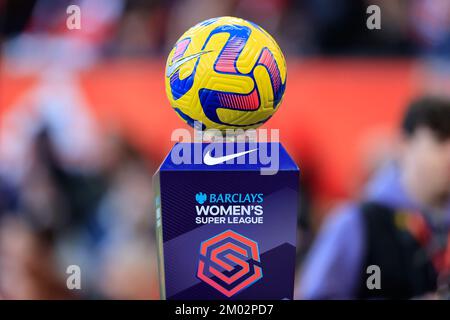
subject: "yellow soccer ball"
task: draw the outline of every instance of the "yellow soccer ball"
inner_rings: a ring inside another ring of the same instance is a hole
[[[165,77],[166,92],[171,105],[181,118],[193,127],[194,121],[200,121],[203,125],[202,129],[243,129],[256,128],[268,120],[279,107],[285,90],[286,80],[286,63],[282,52],[273,38],[264,30],[256,24],[239,18],[229,17],[221,17],[207,20],[196,25],[183,34],[174,46],[167,59]]]

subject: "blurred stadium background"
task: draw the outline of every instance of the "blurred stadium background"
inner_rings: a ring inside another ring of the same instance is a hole
[[[1,45],[0,70],[0,299],[45,298],[120,298],[159,299],[154,229],[151,176],[171,147],[170,135],[173,129],[185,126],[171,109],[165,96],[163,76],[166,56],[176,40],[187,28],[207,18],[228,15],[241,17],[261,25],[278,41],[288,61],[288,77],[286,93],[280,110],[265,127],[280,129],[280,139],[299,164],[302,172],[302,205],[299,214],[299,269],[304,255],[326,214],[340,201],[358,197],[364,183],[378,166],[391,157],[395,148],[396,129],[406,103],[420,92],[450,93],[450,2],[446,0],[262,0],[148,0],[34,0],[0,0]],[[82,291],[65,290],[66,266],[77,263],[82,269]],[[366,29],[366,7],[371,4],[380,5],[382,13],[382,30]],[[81,30],[66,30],[66,9],[71,3],[81,6]]]

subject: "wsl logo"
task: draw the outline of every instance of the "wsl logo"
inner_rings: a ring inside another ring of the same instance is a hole
[[[196,215],[195,224],[263,224],[263,209],[264,195],[261,193],[213,193],[207,194],[203,192],[198,192],[195,196],[195,200],[197,204],[195,207]]]
[[[202,242],[200,246],[200,254],[197,277],[226,296],[230,297],[242,291],[255,283],[263,277],[258,245],[256,242],[232,230],[228,230]]]

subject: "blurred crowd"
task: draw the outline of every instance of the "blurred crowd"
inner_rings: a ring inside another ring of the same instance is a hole
[[[102,59],[148,57],[164,57],[176,40],[187,28],[204,19],[226,15],[242,17],[261,25],[274,36],[287,56],[421,56],[447,60],[450,56],[450,1],[446,0],[224,0],[218,1],[201,0],[0,0],[0,38],[2,67],[16,75],[38,74],[39,84],[8,111],[1,113],[0,138],[0,299],[93,298],[136,299],[158,299],[159,295],[154,228],[152,175],[158,164],[147,156],[114,126],[98,127],[79,91],[74,75]],[[66,9],[71,3],[80,5],[83,15],[82,28],[76,36],[68,35],[66,27]],[[364,26],[368,15],[365,10],[369,4],[378,4],[382,11],[382,29],[372,33]],[[66,290],[66,266],[74,264],[81,266],[83,291]],[[307,228],[308,194],[303,194],[300,228]],[[309,248],[310,240],[306,236],[300,246],[299,258]]]
[[[10,1],[2,0],[0,4],[0,9],[3,16],[3,37],[10,38],[24,31],[35,36],[61,36],[65,31],[66,8],[72,4],[79,4],[83,9],[83,41],[96,45],[104,56],[134,56],[165,55],[180,35],[190,27],[199,22],[212,17],[229,15],[241,17],[261,25],[276,38],[286,55],[415,55],[419,54],[448,57],[450,52],[450,3],[445,0],[305,0],[223,0],[219,1],[199,0],[99,0],[92,1],[82,0],[24,0]],[[378,5],[381,10],[381,29],[374,32],[365,27],[369,15],[366,11],[369,5]]]
[[[70,264],[81,267],[82,298],[158,298],[153,229],[151,173],[154,169],[129,145],[118,137],[109,137],[101,145],[99,151],[102,157],[96,162],[92,161],[89,167],[68,164],[55,149],[48,128],[42,126],[33,139],[26,156],[27,161],[20,180],[14,181],[7,173],[2,175],[0,230],[0,294],[5,298],[17,299],[26,298],[77,298],[77,294],[66,289],[66,269]]]

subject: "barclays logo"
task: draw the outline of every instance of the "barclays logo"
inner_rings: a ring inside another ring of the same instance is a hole
[[[207,201],[207,195],[204,193],[200,192],[195,195],[195,199],[197,202],[197,203],[201,205]]]

